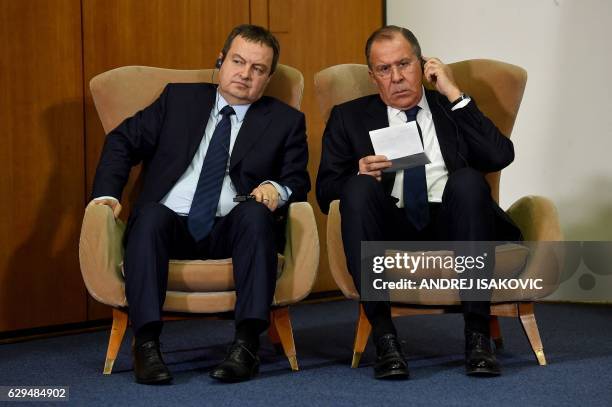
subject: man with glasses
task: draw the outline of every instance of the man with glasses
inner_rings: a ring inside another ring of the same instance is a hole
[[[263,27],[242,24],[231,31],[217,60],[219,84],[168,84],[156,101],[121,124],[107,135],[94,182],[92,195],[97,203],[111,206],[117,216],[121,208],[119,202],[132,165],[143,163],[143,187],[130,216],[126,232],[124,263],[126,294],[135,341],[133,348],[134,373],[137,383],[156,384],[170,382],[172,377],[161,356],[159,338],[162,329],[161,314],[167,288],[169,259],[211,259],[232,258],[236,294],[235,317],[236,325],[235,338],[224,361],[209,373],[215,379],[227,382],[248,380],[258,372],[259,335],[267,328],[277,275],[277,249],[281,247],[284,234],[283,219],[290,201],[304,201],[311,185],[306,168],[308,158],[304,114],[276,99],[262,95],[276,68],[280,52],[277,39]]]
[[[493,200],[483,173],[498,171],[510,164],[514,158],[513,145],[478,108],[474,100],[462,93],[453,78],[450,68],[436,58],[423,58],[418,41],[412,32],[402,27],[386,26],[374,32],[367,41],[365,51],[370,77],[378,89],[378,94],[367,96],[335,106],[332,110],[324,133],[321,159],[316,188],[318,202],[323,212],[327,214],[331,200],[340,199],[342,237],[348,267],[357,288],[361,293],[361,242],[393,240],[443,241],[476,241],[519,240],[520,231]],[[377,379],[408,378],[408,370],[391,317],[390,304],[384,301],[362,301],[366,315],[372,326],[377,355],[374,372]],[[490,301],[462,301],[465,324],[466,370],[467,375],[492,376],[501,374],[499,365],[491,350],[489,326]],[[385,156],[376,155],[368,131],[404,124],[415,120],[422,145],[431,163],[404,170],[385,172],[392,164]],[[435,85],[435,91],[425,90],[422,84],[423,78]]]

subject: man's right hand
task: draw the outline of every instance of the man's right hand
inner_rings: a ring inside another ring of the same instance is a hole
[[[99,205],[104,205],[108,206],[112,209],[115,219],[117,219],[122,209],[122,207],[118,200],[113,198],[98,198],[93,200],[94,204]]]
[[[381,181],[382,174],[382,170],[383,170],[392,166],[392,162],[388,160],[386,156],[378,155],[373,155],[364,157],[359,160],[359,174],[363,174],[368,175],[375,177],[379,181]]]

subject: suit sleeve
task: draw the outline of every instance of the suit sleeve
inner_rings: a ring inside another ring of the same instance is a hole
[[[158,98],[149,106],[124,121],[107,135],[105,141],[93,183],[92,197],[111,196],[120,200],[124,186],[127,182],[131,168],[151,156],[155,150],[158,142],[158,137],[163,123],[165,107],[168,96],[168,87],[166,87]]]
[[[514,159],[514,149],[512,141],[503,135],[491,120],[482,113],[477,106],[474,99],[464,107],[450,112],[457,124],[465,142],[468,148],[468,155],[467,159],[471,167],[483,172],[494,172],[502,169],[509,165]]]
[[[305,117],[303,113],[299,112],[295,121],[285,142],[281,168],[280,178],[277,182],[281,185],[290,189],[291,193],[288,202],[305,201],[311,186],[310,179],[307,169],[308,157],[308,148],[305,125]]]
[[[339,199],[344,185],[349,178],[358,172],[358,160],[355,159],[352,146],[349,140],[349,136],[345,128],[341,110],[336,106],[332,110],[323,135],[321,159],[316,184],[316,190],[317,200],[323,213],[328,213],[331,201]]]

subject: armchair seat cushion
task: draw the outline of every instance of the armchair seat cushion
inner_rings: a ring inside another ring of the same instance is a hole
[[[170,260],[169,265],[168,290],[184,292],[215,292],[230,291],[235,290],[233,274],[233,268],[231,258],[226,259],[212,260]],[[284,263],[284,257],[278,254],[277,277],[280,276]]]

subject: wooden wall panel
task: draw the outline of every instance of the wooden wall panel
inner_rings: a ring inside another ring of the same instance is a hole
[[[268,0],[250,0],[249,4],[250,12],[250,24],[258,25],[264,27],[269,27],[269,9]]]
[[[297,16],[293,13],[292,6],[292,1],[282,0],[269,0],[269,25],[268,29],[276,34],[281,33],[289,33],[292,26],[292,22],[295,17],[300,18],[303,16]],[[333,3],[324,5],[330,10],[334,7]],[[313,3],[308,5],[311,7],[316,7],[321,5]],[[301,34],[294,32],[294,35],[303,35],[308,33],[303,33]]]
[[[84,200],[84,166],[82,77],[80,0],[0,0],[0,160],[3,170],[0,185],[0,331],[5,331],[82,321],[86,319],[86,295],[79,269],[77,247]]]
[[[326,235],[326,216],[319,211],[314,192],[314,184],[319,164],[321,151],[321,139],[324,127],[314,91],[314,74],[327,67],[343,63],[365,63],[364,48],[368,35],[383,24],[383,2],[379,0],[269,0],[270,7],[274,7],[269,14],[270,28],[278,38],[281,45],[281,53],[280,62],[297,68],[303,73],[305,80],[304,98],[302,104],[302,111],[306,114],[310,156],[309,163],[309,171],[313,185],[313,190],[309,195],[309,200],[315,209],[321,244],[321,258],[318,278],[314,291],[325,291],[337,289],[329,271],[325,241]]]
[[[83,41],[84,59],[86,144],[86,168],[87,190],[89,194],[104,138],[104,133],[96,113],[88,86],[89,80],[98,74],[116,67],[128,65],[143,65],[181,69],[196,69],[212,67],[229,31],[236,25],[249,22],[250,17],[249,0],[83,0]],[[109,316],[108,310],[90,298],[88,319],[97,319]]]

